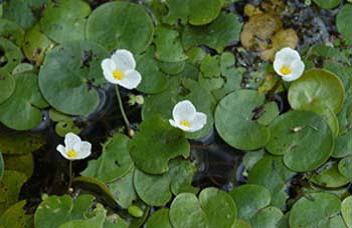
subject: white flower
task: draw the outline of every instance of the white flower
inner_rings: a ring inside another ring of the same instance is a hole
[[[67,133],[65,136],[65,146],[61,145],[61,144],[57,146],[57,151],[59,151],[63,157],[64,157],[69,160],[79,160],[87,158],[91,153],[91,149],[92,147],[90,143],[85,141],[82,141],[79,136],[76,135],[72,133]]]
[[[173,119],[168,120],[172,126],[182,129],[183,131],[190,132],[194,132],[199,130],[203,128],[207,121],[207,115],[201,112],[197,112],[196,109],[192,103],[188,100],[184,100],[176,104],[173,109],[172,116],[173,114]]]
[[[111,83],[116,84],[128,89],[133,89],[137,87],[141,82],[142,78],[139,72],[135,70],[136,64],[135,60],[132,53],[127,50],[121,49],[115,52],[111,57],[103,60],[101,65],[105,79]]]
[[[303,74],[305,66],[298,52],[288,47],[286,47],[277,52],[275,56],[274,65],[274,69],[276,73],[283,77],[281,78],[286,81],[293,81],[297,79]]]

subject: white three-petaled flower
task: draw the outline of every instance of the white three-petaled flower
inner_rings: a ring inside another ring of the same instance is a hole
[[[78,160],[87,158],[91,153],[91,149],[92,147],[90,143],[85,141],[82,141],[80,137],[72,133],[67,133],[65,136],[65,146],[61,145],[61,144],[57,146],[57,151],[59,151],[62,156],[69,160]]]
[[[199,130],[203,128],[207,121],[207,115],[201,112],[197,112],[195,107],[189,100],[185,100],[176,104],[173,109],[172,116],[173,114],[173,119],[168,120],[172,126],[182,129],[183,131],[190,132],[194,132]]]
[[[111,57],[103,60],[101,65],[105,79],[111,83],[116,84],[128,89],[133,89],[137,87],[141,82],[142,78],[139,72],[135,70],[136,66],[136,63],[132,53],[128,50],[120,49],[115,52]]]
[[[275,56],[274,65],[274,69],[276,73],[283,77],[281,78],[286,81],[293,81],[299,78],[303,74],[305,66],[298,52],[288,47],[286,47],[277,52]]]

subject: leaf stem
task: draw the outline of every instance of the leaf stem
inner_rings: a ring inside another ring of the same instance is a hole
[[[69,163],[69,183],[68,187],[69,191],[71,191],[72,183],[73,174],[72,171],[72,160],[70,160]]]
[[[118,101],[120,111],[126,126],[127,130],[128,133],[132,131],[131,126],[130,128],[130,123],[125,112],[123,104],[120,93],[119,88],[118,84],[117,86],[116,84],[115,88]]]

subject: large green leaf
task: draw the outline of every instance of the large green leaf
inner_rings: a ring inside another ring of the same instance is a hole
[[[114,2],[106,3],[95,9],[88,19],[86,33],[88,39],[96,42],[102,45],[110,51],[116,48],[125,48],[135,53],[139,53],[147,49],[152,40],[154,32],[154,27],[151,19],[147,12],[142,5],[120,1],[118,2]]]
[[[171,126],[168,121],[158,116],[154,116],[143,121],[140,127],[140,129],[129,143],[131,156],[137,168],[147,173],[154,174],[160,174],[168,171],[168,161],[179,156],[188,157],[190,152],[190,146],[182,131]]]
[[[82,0],[61,0],[58,2],[51,2],[46,6],[41,19],[40,22],[41,31],[53,40],[59,43],[76,40],[84,40],[85,36],[85,31],[86,19],[91,11],[90,7],[87,3]]]
[[[289,221],[290,227],[296,228],[297,227],[311,228],[322,227],[328,227],[331,218],[335,215],[340,212],[341,203],[338,197],[332,194],[323,192],[321,193],[310,193],[307,197],[303,197],[296,202],[293,206],[290,213]]]
[[[331,154],[334,147],[334,139],[331,130],[325,121],[318,115],[312,112],[302,111],[292,111],[278,117],[270,126],[271,138],[268,144],[266,145],[266,149],[271,153],[275,155],[284,155],[284,163],[292,170],[300,172],[308,171],[317,168],[325,162],[326,162]]]
[[[112,138],[107,141],[103,146],[103,151],[101,155],[97,160],[93,160],[89,161],[87,168],[81,173],[81,175],[94,177],[104,182],[111,182],[127,174],[129,170],[133,167],[132,161],[128,149],[128,143],[129,139],[127,136],[120,134],[115,134]]]
[[[336,7],[340,4],[340,0],[313,0],[316,4],[322,8],[327,9],[331,9]]]
[[[47,105],[40,92],[38,86],[38,79],[36,74],[30,73],[22,73],[14,76],[16,83],[15,91],[13,93],[5,102],[0,105],[0,110],[6,110],[6,112],[0,113],[0,121],[5,125],[10,128],[17,130],[28,130],[34,128],[38,126],[42,120],[41,108],[45,108]]]
[[[337,29],[342,35],[344,39],[348,44],[352,44],[352,24],[350,23],[349,22],[352,15],[352,5],[350,4],[345,4],[344,6],[339,12],[336,18],[336,23]]]
[[[229,94],[220,101],[215,112],[215,125],[221,137],[230,145],[236,148],[244,150],[254,150],[263,147],[268,141],[270,136],[268,128],[260,124],[256,120],[255,115],[256,109],[259,109],[264,104],[265,96],[253,90],[240,90]]]
[[[108,56],[107,51],[99,45],[92,42],[84,41],[73,41],[75,42],[66,43],[53,49],[46,57],[43,65],[41,68],[39,76],[39,86],[44,97],[54,108],[64,113],[74,115],[81,115],[86,116],[92,112],[98,107],[100,100],[98,92],[96,88],[105,83],[101,67],[101,61]]]
[[[15,81],[14,77],[5,70],[0,69],[0,104],[7,100],[12,94],[14,92],[15,88]]]
[[[346,225],[349,227],[352,227],[352,196],[350,196],[346,198],[342,201],[341,208],[341,212]]]

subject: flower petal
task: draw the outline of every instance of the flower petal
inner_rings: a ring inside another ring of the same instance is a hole
[[[77,160],[84,159],[88,157],[89,155],[90,157],[92,147],[91,143],[87,142],[88,141],[84,141],[80,143],[76,145],[75,144],[75,149],[77,152],[77,157],[74,159]]]
[[[132,53],[130,51],[123,49],[118,49],[111,57],[111,58],[114,62],[118,70],[125,71],[135,69],[136,65],[136,63]]]
[[[177,123],[172,119],[169,119],[169,121],[170,125],[174,127],[178,127]]]
[[[291,65],[291,69],[292,67],[293,71],[290,75],[284,76],[281,78],[285,81],[289,81],[288,82],[296,80],[301,77],[304,71],[305,67],[304,62],[300,60],[295,60]]]
[[[75,145],[76,144],[81,142],[81,141],[80,137],[73,133],[68,133],[65,135],[65,139],[64,143],[65,141],[66,150],[73,149]]]
[[[60,152],[61,155],[62,153],[63,157],[65,153],[66,155],[66,150],[64,146],[60,144],[61,145],[58,145],[56,149],[59,153]]]
[[[295,70],[292,65],[295,61],[301,61],[301,58],[298,52],[293,49],[287,47],[282,49],[276,53],[275,58],[273,65],[275,72],[279,75],[283,77],[287,77],[289,76],[282,73],[281,72],[281,68],[284,66],[291,67],[289,68],[293,71],[295,71]]]
[[[205,114],[201,112],[197,112],[194,119],[191,123],[191,128],[189,130],[190,132],[194,132],[199,130],[202,129],[205,125],[207,121],[207,117],[206,114]]]
[[[177,123],[183,120],[191,120],[195,117],[196,113],[196,109],[194,105],[189,100],[185,100],[180,102],[179,102],[174,106],[172,114],[173,116],[173,118],[176,122]]]
[[[113,71],[114,71],[116,67],[114,62],[110,59],[104,59],[101,64],[101,66],[103,70],[103,74],[105,79],[109,82],[114,84],[118,84],[118,80],[116,80],[113,76]]]
[[[127,89],[133,89],[137,87],[140,83],[142,79],[142,78],[139,72],[135,70],[129,70],[123,73],[125,73],[125,74],[123,79],[119,81],[118,82],[119,85]]]

